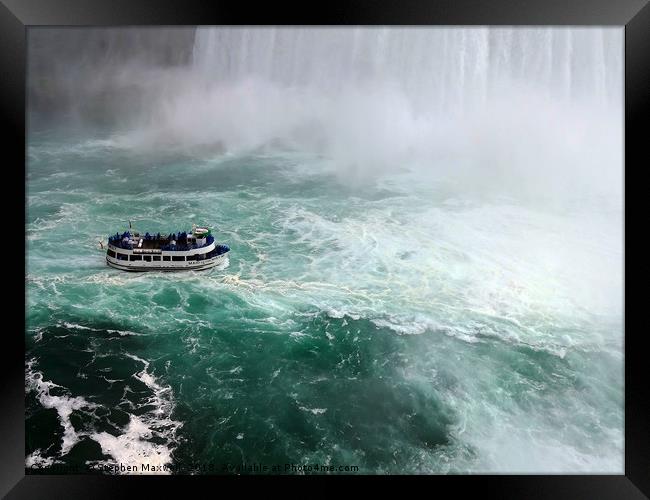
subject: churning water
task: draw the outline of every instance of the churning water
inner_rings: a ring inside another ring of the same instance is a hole
[[[199,28],[191,36],[185,60],[153,59],[157,44],[141,46],[118,30],[76,30],[70,37],[93,37],[100,31],[103,44],[79,44],[66,63],[37,64],[53,38],[53,30],[30,30],[30,116],[27,192],[26,467],[162,464],[201,474],[207,466],[298,465],[351,465],[366,473],[563,472],[622,473],[623,467],[622,29],[409,28]],[[215,237],[232,248],[228,265],[208,272],[127,274],[107,267],[97,241],[124,229],[130,219],[143,231],[167,233],[201,222],[213,223]],[[55,110],[42,104],[47,92],[78,96]]]

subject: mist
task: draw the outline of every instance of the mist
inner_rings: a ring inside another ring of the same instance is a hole
[[[347,182],[365,182],[385,172],[409,170],[460,184],[464,189],[556,198],[602,197],[619,200],[622,195],[622,29],[615,28],[237,28],[185,28],[33,29],[29,41],[29,95],[30,129],[73,127],[112,140],[116,147],[134,151],[172,151],[198,156],[281,150],[300,151],[328,158],[333,172]]]

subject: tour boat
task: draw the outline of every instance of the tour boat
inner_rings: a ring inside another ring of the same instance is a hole
[[[130,230],[121,234],[117,233],[108,238],[108,246],[106,254],[106,261],[109,266],[126,271],[162,271],[205,270],[225,262],[230,248],[224,244],[217,244],[209,228],[204,228],[193,226],[191,232],[171,233],[167,235],[142,233]]]

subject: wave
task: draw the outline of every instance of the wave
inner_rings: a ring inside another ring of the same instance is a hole
[[[105,432],[91,434],[91,438],[99,443],[104,453],[110,455],[115,462],[103,461],[95,462],[103,465],[126,464],[148,464],[161,474],[169,474],[167,466],[171,464],[173,447],[177,440],[176,435],[182,423],[171,418],[174,407],[172,392],[170,386],[162,386],[154,375],[149,371],[150,363],[136,355],[125,353],[126,356],[143,364],[143,369],[132,376],[151,390],[153,394],[135,409],[153,405],[154,409],[142,415],[131,414],[127,425],[117,437]]]
[[[156,473],[169,473],[165,466],[171,464],[173,448],[177,441],[177,431],[183,424],[172,418],[174,403],[171,387],[161,385],[159,381],[150,371],[150,362],[126,352],[126,356],[144,365],[142,370],[133,374],[134,378],[146,386],[153,394],[137,405],[127,398],[121,401],[128,404],[132,411],[138,412],[142,408],[152,408],[143,413],[129,413],[129,422],[122,428],[117,436],[104,431],[100,432],[90,429],[76,431],[71,422],[71,415],[75,412],[82,412],[91,415],[103,406],[88,401],[80,396],[72,396],[67,389],[51,381],[45,381],[42,372],[35,371],[36,360],[32,359],[27,362],[26,376],[27,390],[34,391],[40,404],[45,408],[56,409],[63,432],[60,452],[55,456],[43,456],[41,449],[35,450],[26,458],[26,467],[44,468],[60,462],[83,437],[91,439],[99,444],[103,454],[110,456],[112,460],[92,460],[87,463],[93,465],[112,466],[121,464],[134,465],[149,464]],[[92,328],[67,323],[65,327],[83,330],[96,330]],[[53,395],[50,391],[55,387],[62,395]],[[122,380],[110,380],[103,377],[111,385]],[[124,395],[130,392],[127,384]]]
[[[54,388],[65,390],[62,386],[58,385],[51,381],[44,381],[42,372],[34,371],[33,369],[36,363],[36,359],[32,359],[27,362],[26,377],[27,389],[36,392],[37,398],[43,407],[56,410],[60,424],[63,428],[63,435],[61,445],[60,456],[67,454],[70,450],[79,440],[81,434],[76,431],[71,422],[70,418],[73,411],[81,411],[90,412],[98,408],[99,406],[86,400],[81,396],[73,397],[69,394],[56,395],[52,395],[50,391]]]

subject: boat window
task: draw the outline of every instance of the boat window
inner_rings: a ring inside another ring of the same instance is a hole
[[[151,256],[149,255],[145,255],[144,257],[143,255],[143,260],[147,262],[151,262]]]
[[[116,254],[114,251],[109,249],[107,252],[107,255],[110,257],[115,258]]]
[[[172,261],[185,261],[185,256],[172,256]]]
[[[187,255],[187,260],[190,261],[198,260],[197,259],[197,255],[189,255],[188,257]]]
[[[171,257],[169,256],[163,256],[162,259],[163,257],[163,261],[170,261],[171,259]]]
[[[132,261],[141,261],[142,259],[142,255],[131,255],[129,260]]]
[[[121,253],[117,252],[116,255],[118,260],[128,260],[128,255],[126,254]]]
[[[152,256],[153,261],[160,261],[161,259],[162,258],[158,255],[154,255],[156,256]]]

